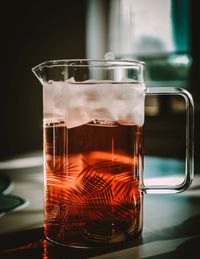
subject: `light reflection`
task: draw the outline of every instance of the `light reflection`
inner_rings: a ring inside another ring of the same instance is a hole
[[[164,187],[167,186],[175,187],[175,185],[179,185],[183,183],[184,179],[184,176],[177,176],[178,175],[171,177],[172,176],[162,177],[152,177],[148,179],[144,179],[144,185],[149,187],[150,188],[154,187],[154,188],[159,185]],[[198,175],[199,176],[195,176],[191,185],[188,190],[181,193],[181,195],[191,196],[195,197],[200,196],[200,176]],[[152,191],[152,193],[150,189],[148,189],[148,194],[152,194],[150,193],[157,194],[174,194],[174,190],[169,190],[171,189],[165,190],[158,189],[158,190],[153,189]]]
[[[172,176],[174,177],[168,176],[170,177],[158,177],[146,179],[144,181],[145,185],[152,185],[150,186],[157,185],[170,185],[174,186],[182,183],[184,179],[184,177],[180,176]]]
[[[184,65],[189,66],[191,65],[192,61],[191,57],[189,55],[183,54],[185,55],[173,55],[169,58],[168,62],[173,65],[176,66]]]
[[[48,250],[47,243],[47,242],[44,238],[43,243],[43,255],[42,259],[48,259],[48,253],[46,252],[48,252],[47,248]]]
[[[20,169],[25,168],[38,167],[43,165],[43,160],[42,156],[36,156],[34,157],[30,157],[20,158],[12,159],[0,162],[0,170],[13,169]]]

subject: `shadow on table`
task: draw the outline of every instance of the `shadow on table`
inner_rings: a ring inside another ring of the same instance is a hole
[[[148,236],[148,235],[143,239],[144,243],[146,243],[159,240],[165,240],[182,238],[187,237],[192,237],[192,238],[186,241],[177,247],[177,249],[172,252],[162,254],[154,255],[156,256],[145,257],[145,259],[172,259],[179,258],[183,259],[187,258],[198,258],[200,242],[200,215],[196,215],[186,220],[179,225],[170,227],[165,229],[160,232],[156,232],[152,233]],[[159,247],[158,250],[159,252]]]
[[[194,258],[198,258],[200,242],[200,236],[197,237],[193,238],[192,238],[186,241],[182,244],[179,246],[178,246],[176,250],[172,252],[161,254],[155,256],[145,257],[145,259],[179,259],[177,258],[183,259]]]
[[[187,258],[195,253],[197,255],[199,251],[200,237],[200,215],[196,215],[188,219],[179,225],[157,231],[153,233],[148,233],[142,238],[135,239],[131,244],[118,246],[114,248],[104,248],[86,249],[68,248],[54,245],[44,240],[43,232],[43,228],[40,228],[31,230],[8,234],[0,236],[0,257],[5,259],[10,258],[30,258],[55,259],[53,258],[66,259],[70,258],[77,259],[86,258],[103,254],[132,247],[136,247],[141,245],[155,241],[162,240],[166,240],[187,237],[191,237],[191,239],[186,241],[182,244],[174,251],[169,253],[161,254],[156,256],[148,257],[148,259]]]
[[[53,244],[44,239],[43,228],[40,228],[32,230],[24,231],[11,234],[8,234],[0,236],[0,258],[6,259],[13,258],[20,258],[20,259],[24,258],[33,259],[31,258],[37,259],[41,258],[42,259],[72,259],[70,258],[77,259],[82,259],[107,253],[123,249],[130,247],[139,245],[141,243],[140,238],[134,240],[131,244],[118,246],[114,248],[110,247],[104,248],[105,247],[100,248],[90,249],[73,248],[56,245]]]
[[[179,225],[163,229],[160,231],[156,231],[152,233],[148,233],[144,236],[143,241],[145,243],[147,243],[160,240],[164,240],[175,239],[180,238],[193,236],[198,235],[200,235],[200,215],[196,215],[184,221]]]

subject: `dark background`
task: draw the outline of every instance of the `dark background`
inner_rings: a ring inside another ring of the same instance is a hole
[[[42,150],[42,87],[33,74],[31,70],[32,67],[46,60],[57,59],[86,58],[86,24],[87,0],[75,0],[71,1],[61,0],[44,0],[42,1],[8,1],[1,6],[0,24],[1,42],[0,83],[1,91],[0,98],[1,124],[0,131],[1,135],[0,146],[0,160],[29,151]],[[145,153],[148,155],[167,156],[182,157],[184,153],[184,118],[174,116],[170,122],[171,115],[165,118],[162,116],[146,118],[145,131]],[[193,61],[190,75],[189,90],[193,95],[195,103],[195,151],[196,167],[200,158],[199,145],[199,131],[200,119],[199,114],[200,104],[200,92],[199,79],[200,71],[199,34],[198,23],[199,25],[198,1],[190,1],[191,9],[191,53]],[[174,137],[169,138],[165,137],[169,134]]]
[[[1,95],[0,99],[1,123],[0,158],[6,157],[15,154],[19,154],[28,151],[42,149],[42,87],[31,71],[32,67],[46,60],[66,58],[76,58],[85,57],[85,31],[86,1],[46,0],[40,1],[6,1],[1,8],[0,22],[1,44],[1,64],[0,77]]]

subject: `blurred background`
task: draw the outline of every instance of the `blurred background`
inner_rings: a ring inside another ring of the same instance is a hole
[[[200,71],[199,34],[198,29],[199,19],[197,1],[185,0],[80,0],[69,1],[63,0],[24,1],[18,0],[11,3],[7,0],[1,8],[0,25],[1,41],[0,83],[1,87],[0,102],[1,119],[0,161],[13,156],[42,149],[42,87],[33,74],[30,68],[44,61],[55,59],[86,58],[103,58],[106,52],[110,51],[118,58],[132,58],[146,61],[146,84],[150,87],[160,86],[183,87],[192,93],[195,103],[195,167],[199,169],[200,153],[200,143],[198,134],[200,126],[200,90],[198,76]],[[149,155],[179,158],[183,158],[185,154],[185,106],[183,98],[164,96],[165,97],[147,96],[146,101],[146,120],[144,129],[145,137],[145,154]]]

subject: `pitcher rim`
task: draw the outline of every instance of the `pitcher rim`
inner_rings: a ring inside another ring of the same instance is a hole
[[[144,66],[145,64],[145,62],[139,60],[133,59],[89,59],[53,59],[55,60],[50,60],[42,62],[32,68],[32,71],[37,71],[35,70],[41,69],[45,67],[64,66],[71,67],[69,66],[80,67],[103,67],[101,68],[106,67],[110,65],[111,66],[118,67],[122,66],[123,67],[128,66],[139,65]],[[87,62],[97,62],[97,64],[83,64]],[[72,62],[76,62],[77,63],[72,63]]]

